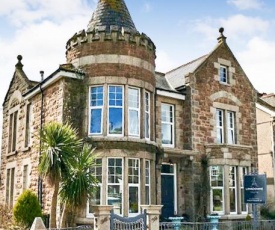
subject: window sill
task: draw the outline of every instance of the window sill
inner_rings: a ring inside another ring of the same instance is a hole
[[[231,86],[231,84],[229,83],[227,83],[219,81],[220,84],[226,86]]]
[[[241,149],[239,148],[244,149],[252,149],[252,146],[248,145],[232,144],[228,144],[224,143],[220,144],[216,143],[218,144],[207,144],[204,146],[214,148],[220,147],[219,148],[223,147],[236,148]]]
[[[225,215],[219,215],[221,216],[221,220],[234,220],[239,219],[241,220],[246,218],[247,214],[227,214]]]
[[[15,155],[19,152],[18,151],[14,151],[6,154],[7,157]]]
[[[21,151],[25,152],[30,150],[30,146],[26,147]]]
[[[120,136],[122,137],[116,136],[93,136],[89,135],[89,139],[90,138],[94,141],[99,141],[122,142],[128,142],[143,143],[152,145],[157,146],[157,144],[156,142],[145,139],[140,139],[139,137],[135,137],[129,136],[130,137]]]

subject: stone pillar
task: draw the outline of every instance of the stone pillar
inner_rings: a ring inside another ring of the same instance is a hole
[[[159,225],[160,217],[159,219],[161,212],[161,208],[164,206],[162,205],[140,205],[143,213],[146,208],[147,216],[147,225],[149,230],[154,230],[159,229]]]
[[[96,225],[97,225],[95,229],[110,229],[110,212],[113,208],[113,206],[109,205],[99,205],[97,206],[93,206],[94,211],[94,215],[96,219]]]

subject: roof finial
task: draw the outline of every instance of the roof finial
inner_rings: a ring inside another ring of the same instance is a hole
[[[18,62],[15,66],[17,69],[22,69],[23,65],[21,62],[22,58],[23,59],[22,55],[19,55],[17,56]]]
[[[221,34],[220,37],[218,37],[217,41],[218,39],[218,43],[221,43],[226,41],[226,38],[223,33],[224,32],[224,28],[222,26],[219,30],[220,34]]]

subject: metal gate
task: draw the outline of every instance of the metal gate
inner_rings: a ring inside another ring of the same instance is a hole
[[[145,230],[147,229],[146,220],[146,210],[143,211],[145,212],[134,217],[122,217],[116,214],[115,215],[112,209],[111,213],[110,224],[110,229],[113,230]]]

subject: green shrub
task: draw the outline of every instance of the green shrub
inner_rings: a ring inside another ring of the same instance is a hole
[[[42,213],[41,208],[39,204],[37,196],[30,190],[25,190],[18,198],[18,199],[13,209],[13,217],[16,224],[21,226],[24,227],[30,227],[34,221],[35,217],[42,217]]]
[[[270,205],[264,205],[266,206],[262,206],[260,210],[261,216],[266,219],[275,219],[275,212],[274,207],[273,207]]]

